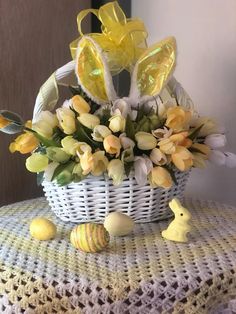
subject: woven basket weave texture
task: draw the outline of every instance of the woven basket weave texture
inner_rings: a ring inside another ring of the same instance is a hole
[[[130,216],[137,222],[151,222],[168,218],[173,215],[169,208],[168,203],[174,197],[178,197],[181,201],[189,173],[190,172],[176,172],[176,178],[179,185],[174,185],[169,189],[155,188],[151,188],[149,184],[142,186],[138,185],[134,177],[130,177],[124,180],[120,186],[113,186],[112,180],[107,177],[96,177],[90,176],[78,183],[72,183],[66,186],[60,187],[56,183],[45,181],[42,183],[46,198],[55,214],[64,221],[77,222],[77,223],[93,221],[94,222],[102,222],[108,213],[115,211],[119,211]]]

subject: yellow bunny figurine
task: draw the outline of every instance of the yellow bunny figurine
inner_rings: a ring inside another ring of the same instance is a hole
[[[187,234],[191,229],[191,227],[189,223],[190,218],[191,220],[191,215],[188,210],[181,205],[180,201],[176,198],[173,199],[173,200],[169,202],[169,205],[172,211],[174,212],[175,216],[174,220],[171,222],[166,230],[162,231],[162,236],[167,239],[170,240],[178,242],[186,242],[188,241]]]

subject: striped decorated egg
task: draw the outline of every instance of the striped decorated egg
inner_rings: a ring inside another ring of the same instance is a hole
[[[84,223],[86,224],[81,224],[74,227],[72,231],[70,236],[70,240],[73,246],[85,252],[98,252],[105,248],[108,244],[110,239],[109,234],[102,224],[88,223]]]

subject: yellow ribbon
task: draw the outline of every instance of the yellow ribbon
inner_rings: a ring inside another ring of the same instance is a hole
[[[107,55],[108,59],[109,68],[112,74],[117,74],[124,69],[130,70],[139,57],[146,48],[147,46],[146,42],[147,32],[142,21],[136,18],[134,19],[127,19],[123,11],[116,1],[105,4],[98,9],[88,9],[80,12],[77,17],[78,30],[80,35],[80,37],[73,41],[70,45],[71,54],[73,59],[75,59],[78,42],[83,34],[81,25],[82,21],[87,15],[91,13],[97,16],[101,23],[101,33],[91,33],[87,35],[93,38],[101,47]]]

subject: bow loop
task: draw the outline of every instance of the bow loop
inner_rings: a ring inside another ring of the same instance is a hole
[[[81,11],[77,17],[78,30],[81,37],[83,34],[81,24],[83,19],[89,14],[91,13],[97,16],[101,23],[101,33],[97,34],[95,33],[91,33],[87,35],[93,38],[101,46],[102,50],[106,53],[110,70],[113,75],[118,73],[125,69],[130,70],[139,57],[147,47],[146,43],[147,33],[144,25],[142,21],[138,19],[127,19],[123,11],[116,1],[104,5],[97,10],[95,9],[89,9]],[[72,58],[76,59],[76,51],[79,39],[79,38],[70,43],[70,47]]]

